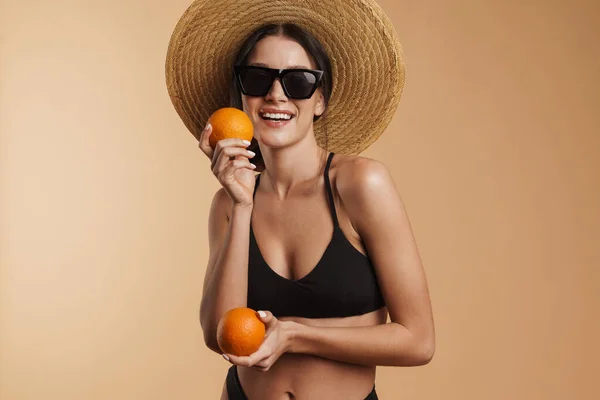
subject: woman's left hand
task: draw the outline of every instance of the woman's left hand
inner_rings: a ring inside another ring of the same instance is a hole
[[[249,356],[237,356],[230,354],[223,354],[225,359],[238,366],[250,367],[263,372],[267,372],[280,356],[289,350],[291,345],[291,338],[289,325],[294,323],[290,321],[281,321],[274,317],[270,311],[258,311],[258,315],[260,319],[266,326],[265,338],[257,351]]]

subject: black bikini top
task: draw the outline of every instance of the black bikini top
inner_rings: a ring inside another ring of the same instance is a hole
[[[275,272],[265,261],[257,244],[251,224],[250,231],[248,277],[247,306],[255,310],[269,310],[277,317],[292,316],[311,318],[328,318],[360,315],[379,309],[385,305],[371,261],[350,243],[339,226],[329,176],[329,170],[334,153],[329,154],[324,174],[325,184],[334,225],[332,238],[321,258],[312,270],[305,276],[297,280],[287,279]],[[261,178],[258,174],[254,194]]]

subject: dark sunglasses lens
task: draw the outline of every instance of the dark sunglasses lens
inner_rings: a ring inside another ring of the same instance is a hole
[[[294,71],[286,74],[283,79],[283,83],[291,97],[300,99],[309,97],[313,91],[317,82],[317,79],[315,75],[309,72],[301,71]]]
[[[239,75],[243,91],[245,91],[248,95],[253,96],[263,96],[267,94],[271,86],[272,82],[272,78],[270,74],[266,71],[258,69],[248,69],[240,71]]]

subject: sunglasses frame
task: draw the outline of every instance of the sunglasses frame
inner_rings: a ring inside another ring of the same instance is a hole
[[[314,93],[320,85],[323,74],[324,71],[318,70],[295,68],[289,69],[275,69],[259,66],[244,65],[242,66],[235,66],[233,67],[236,80],[242,94],[254,97],[263,97],[267,95],[276,79],[279,79],[284,92],[289,99],[302,100],[311,98]],[[309,94],[305,97],[294,97],[290,95],[284,81],[284,76],[292,72],[307,72],[312,74],[316,79],[315,83]],[[241,73],[246,70],[251,70],[249,69],[260,70],[267,72],[271,82],[264,94],[258,95],[251,95],[245,90],[241,80]]]

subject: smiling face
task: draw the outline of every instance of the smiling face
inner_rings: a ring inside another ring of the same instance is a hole
[[[279,79],[276,79],[267,95],[263,97],[255,97],[242,95],[243,110],[248,114],[254,125],[254,134],[257,140],[266,146],[273,148],[283,148],[298,142],[313,134],[313,119],[315,115],[320,115],[326,110],[321,88],[317,89],[311,98],[303,100],[289,99],[285,94]],[[303,47],[296,41],[284,36],[267,36],[256,43],[255,47],[249,55],[247,65],[261,66],[276,69],[288,69],[293,68],[316,69],[316,65]]]

